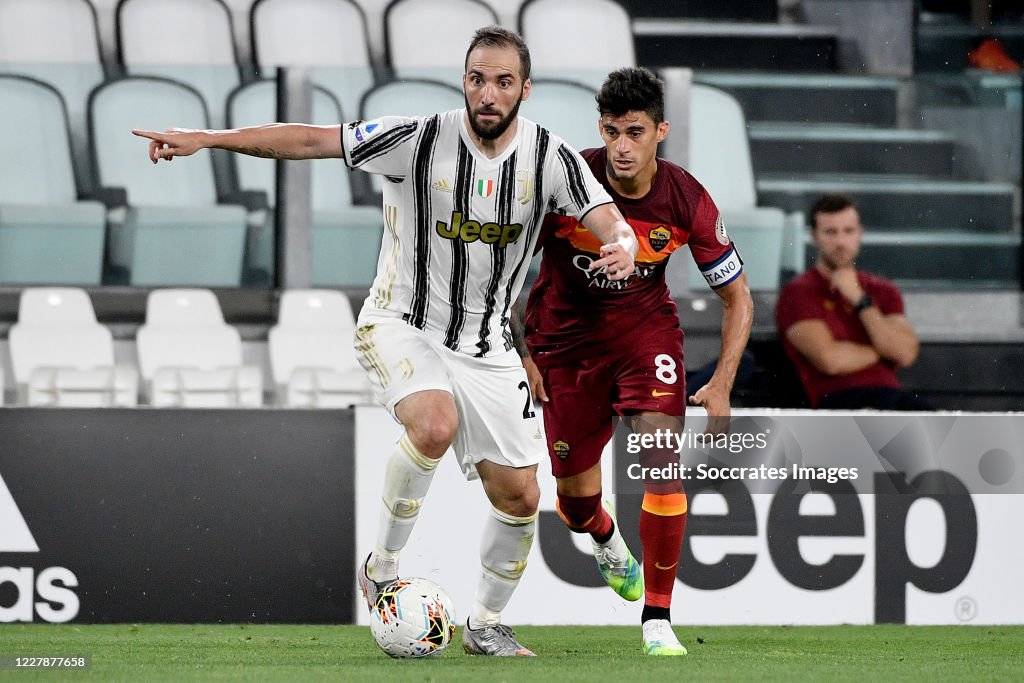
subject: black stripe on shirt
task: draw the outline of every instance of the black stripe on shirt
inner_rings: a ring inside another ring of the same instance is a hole
[[[485,356],[490,350],[491,319],[495,311],[499,286],[504,275],[507,256],[507,247],[499,247],[495,242],[491,247],[491,274],[485,290],[485,309],[481,322],[477,344],[479,356]],[[502,165],[499,174],[497,191],[495,216],[498,225],[504,226],[512,222],[516,178],[517,154],[514,152]],[[526,237],[521,234],[520,239]]]
[[[431,238],[430,175],[434,151],[438,137],[440,119],[440,115],[435,115],[423,121],[423,131],[418,141],[414,152],[412,169],[414,194],[413,219],[415,223],[415,264],[413,300],[409,312],[402,316],[406,322],[420,329],[425,328],[429,299],[429,267]]]
[[[589,197],[578,157],[572,153],[568,147],[563,144],[559,146],[558,155],[564,169],[571,200],[576,206],[577,212],[582,211],[589,203]]]
[[[419,124],[416,120],[395,127],[363,143],[358,144],[350,150],[350,166],[355,167],[360,166],[373,159],[386,153],[414,135]]]
[[[545,214],[549,209],[545,186],[543,181],[544,177],[546,159],[550,143],[550,134],[545,128],[538,126],[537,131],[536,153],[534,175],[534,197],[533,216],[525,236],[527,245],[534,244],[536,232],[541,228]],[[523,254],[509,278],[505,293],[501,323],[503,327],[507,327],[512,303],[513,288],[522,269],[527,267],[533,256],[532,250],[528,248],[523,250]]]
[[[450,282],[450,307],[451,313],[446,331],[444,343],[449,349],[458,350],[467,315],[466,306],[466,292],[468,272],[468,245],[463,239],[450,239],[452,251],[452,266]],[[453,191],[453,210],[461,214],[463,222],[470,220],[470,198],[474,181],[475,165],[472,155],[460,136],[456,164],[456,170]]]

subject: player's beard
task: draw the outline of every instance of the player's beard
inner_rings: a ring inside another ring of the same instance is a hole
[[[609,155],[606,165],[606,172],[608,177],[614,181],[631,180],[636,176],[636,172],[634,171],[633,175],[625,177],[619,174],[615,168],[610,156]]]
[[[522,100],[522,91],[520,97],[510,111],[508,115],[489,125],[485,126],[478,121],[476,117],[479,110],[475,111],[471,109],[468,101],[468,97],[464,96],[466,108],[469,113],[469,117],[470,125],[474,133],[480,138],[486,140],[494,140],[498,138],[506,131],[517,116]]]
[[[851,252],[847,250],[842,251],[822,252],[822,260],[829,271],[834,271],[846,267],[854,267],[856,262],[857,252]]]

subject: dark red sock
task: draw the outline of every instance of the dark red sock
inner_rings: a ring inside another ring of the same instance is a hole
[[[572,531],[579,533],[589,533],[596,539],[607,539],[612,529],[612,518],[601,503],[602,493],[591,496],[575,497],[558,494],[556,504],[559,515]]]
[[[687,505],[685,493],[657,494],[649,493],[644,494],[639,526],[640,537],[643,554],[643,565],[645,585],[645,604],[654,607],[669,608],[679,562],[685,529]]]

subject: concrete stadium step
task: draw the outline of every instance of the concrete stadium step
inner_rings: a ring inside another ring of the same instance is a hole
[[[1017,234],[980,234],[964,231],[928,232],[880,232],[872,228],[864,234],[858,268],[879,273],[908,289],[965,288],[990,289],[1017,288],[1020,281],[1021,237]]]
[[[957,144],[954,137],[946,132],[905,129],[883,129],[853,126],[757,123],[749,126],[751,152],[756,173],[790,173],[794,174],[838,172],[864,174],[899,174],[946,178],[953,178],[956,173]]]
[[[895,176],[858,176],[850,174],[836,174],[797,178],[762,175],[757,182],[759,204],[780,207],[788,211],[806,211],[820,193],[841,191],[852,196],[857,203],[865,226],[891,226],[902,229],[961,230],[979,233],[1010,233],[1016,231],[1019,218],[1019,188],[1012,183],[990,182],[971,182]]]
[[[898,125],[898,106],[901,82],[893,78],[833,75],[826,76],[816,75],[731,73],[723,71],[699,71],[694,74],[694,80],[727,91],[738,99],[743,106],[748,122],[779,122],[848,124],[893,127]]]
[[[638,19],[632,21],[638,64],[654,68],[669,66],[685,66],[697,69],[739,69],[761,71],[821,72],[832,73],[837,72],[837,30],[832,27],[743,22],[694,21],[679,19]]]
[[[731,0],[727,3],[720,0],[676,0],[669,2],[662,0],[620,0],[620,4],[626,8],[632,17],[707,19],[738,21],[754,21],[775,22],[778,18],[778,0]]]

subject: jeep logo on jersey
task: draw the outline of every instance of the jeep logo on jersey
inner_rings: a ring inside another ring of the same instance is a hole
[[[17,597],[13,604],[0,604],[0,623],[23,622],[33,622],[33,611],[46,622],[61,623],[70,621],[77,616],[80,606],[79,598],[70,588],[78,587],[78,580],[74,573],[63,567],[50,567],[42,569],[36,577],[34,567],[0,566],[0,586],[10,583],[15,587]],[[39,553],[39,548],[22,514],[1,475],[0,478],[0,553]],[[33,600],[38,595],[39,601]]]
[[[671,237],[671,233],[663,226],[659,226],[649,231],[648,240],[651,246],[655,251],[659,252],[667,246]]]
[[[449,224],[439,220],[436,225],[437,234],[446,239],[459,239],[469,244],[478,240],[486,244],[497,244],[498,248],[503,248],[510,244],[515,243],[522,233],[523,229],[522,224],[517,223],[502,225],[493,222],[481,223],[471,220],[463,221],[463,216],[461,212],[453,212]]]

